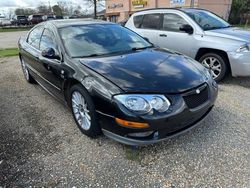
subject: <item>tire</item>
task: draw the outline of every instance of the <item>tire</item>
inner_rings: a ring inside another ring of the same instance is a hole
[[[32,76],[30,74],[25,62],[24,61],[20,56],[21,65],[25,80],[29,83],[32,84],[36,83],[36,82]]]
[[[94,104],[86,89],[81,85],[80,84],[76,84],[71,87],[70,92],[69,102],[72,114],[76,123],[78,127],[81,131],[84,134],[92,138],[94,138],[98,136],[101,132],[101,128],[100,128]]]
[[[207,68],[211,70],[210,71],[214,80],[217,82],[221,81],[227,75],[228,71],[227,59],[222,55],[215,53],[208,53],[204,55],[199,59],[199,61],[200,63]]]

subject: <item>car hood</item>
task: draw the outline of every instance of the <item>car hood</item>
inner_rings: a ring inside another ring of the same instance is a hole
[[[246,30],[235,27],[230,28],[220,29],[205,31],[206,36],[207,35],[221,37],[237,40],[246,42],[250,42],[250,30]]]
[[[180,93],[200,85],[205,82],[205,77],[203,73],[204,68],[198,63],[188,57],[187,57],[161,49],[148,49],[146,50],[138,51],[126,54],[109,57],[87,58],[79,60],[81,63],[105,77],[126,92],[153,93]]]

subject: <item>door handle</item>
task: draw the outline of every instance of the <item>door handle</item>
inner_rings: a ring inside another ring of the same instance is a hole
[[[51,68],[49,64],[45,63],[43,63],[43,64],[45,68],[45,69],[50,70]]]
[[[161,34],[158,36],[163,37],[167,37],[167,35],[165,34]]]

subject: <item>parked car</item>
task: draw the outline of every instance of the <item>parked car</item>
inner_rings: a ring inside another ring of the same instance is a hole
[[[37,15],[29,15],[28,18],[29,24],[33,24],[31,25],[37,24],[43,21],[43,15],[35,14]]]
[[[128,20],[129,19],[126,19],[117,23],[120,25],[123,26],[125,26],[125,25]]]
[[[64,17],[62,16],[56,16],[56,19],[64,19]]]
[[[130,29],[147,38],[156,45],[162,48],[168,48],[179,52],[189,56],[202,63],[206,67],[210,69],[214,79],[217,81],[223,80],[227,73],[231,73],[233,77],[242,76],[250,76],[250,33],[249,31],[233,27],[225,21],[216,15],[208,11],[200,9],[192,9],[184,8],[182,9],[157,9],[138,12],[132,15],[125,26]]]
[[[109,137],[126,144],[135,145],[140,145],[154,143],[186,131],[203,121],[213,107],[218,91],[217,84],[212,78],[207,69],[189,57],[177,54],[164,49],[157,48],[135,33],[122,26],[108,22],[89,20],[77,20],[55,20],[41,23],[33,28],[26,37],[22,37],[18,43],[22,68],[26,80],[31,83],[35,80],[51,94],[69,106],[78,127],[85,134],[91,137],[95,137],[102,132]]]
[[[27,17],[24,15],[17,15],[13,17],[12,21],[12,25],[28,25],[29,22],[28,21]]]
[[[11,24],[11,20],[7,18],[0,18],[0,26],[10,26]]]
[[[56,16],[54,15],[46,15],[42,16],[42,17],[44,21],[55,20],[56,18]]]

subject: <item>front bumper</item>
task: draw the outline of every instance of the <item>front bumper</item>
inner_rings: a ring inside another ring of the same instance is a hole
[[[166,140],[171,138],[185,133],[197,126],[201,124],[207,117],[209,113],[212,109],[212,106],[200,119],[193,123],[184,127],[183,128],[171,133],[169,133],[165,132],[165,136],[163,136],[159,137],[159,131],[155,131],[151,139],[139,139],[131,138],[124,136],[119,135],[107,130],[103,129],[102,130],[105,136],[106,136],[121,143],[128,145],[136,146],[140,146],[152,144]]]
[[[183,98],[183,94],[168,96],[172,101],[173,106],[170,112],[162,114],[157,113],[153,115],[137,116],[132,116],[132,114],[127,113],[123,112],[121,113],[117,113],[113,116],[107,115],[99,112],[103,133],[107,136],[119,142],[130,145],[143,145],[152,144],[169,138],[180,134],[185,132],[198,125],[205,119],[213,107],[215,101],[217,96],[218,88],[211,85],[207,88],[209,88],[209,97],[207,101],[201,105],[195,108],[191,109],[187,106]],[[130,128],[119,125],[114,121],[116,117],[130,121],[148,123],[150,128],[138,129],[134,128]],[[145,136],[133,136],[136,134],[147,133],[148,131],[149,135]]]
[[[229,52],[228,55],[229,60],[230,62],[232,74],[232,76],[236,77],[239,76],[250,76],[250,52],[240,53],[233,52]]]

